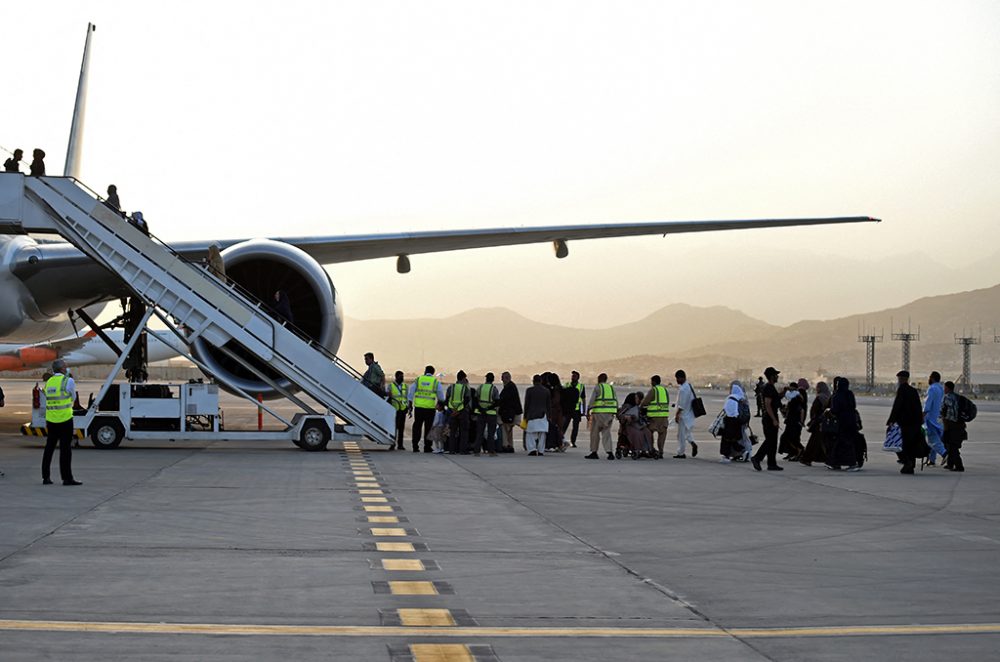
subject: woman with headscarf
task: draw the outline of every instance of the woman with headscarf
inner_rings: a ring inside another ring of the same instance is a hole
[[[779,452],[787,453],[784,459],[788,461],[797,461],[804,449],[801,442],[801,433],[806,420],[806,391],[808,384],[805,379],[801,379],[788,385],[787,396],[786,425],[780,439]]]
[[[834,470],[840,470],[845,468],[849,470],[858,470],[856,448],[858,429],[858,415],[855,397],[850,388],[850,383],[848,379],[842,377],[835,381],[835,389],[831,399],[829,412],[836,420],[836,432],[831,440],[828,448],[826,466]]]
[[[561,402],[561,395],[562,385],[557,373],[544,373],[543,378],[543,384],[550,392],[549,408],[548,413],[549,428],[546,438],[545,449],[563,453],[568,445],[563,442],[562,430],[563,418]]]
[[[733,458],[746,454],[742,444],[744,423],[740,417],[740,403],[746,396],[739,382],[734,380],[731,384],[731,389],[723,407],[723,427],[720,445],[721,463],[729,463]]]
[[[637,460],[641,457],[647,457],[652,456],[652,434],[648,427],[648,422],[643,414],[640,405],[644,396],[642,392],[627,394],[619,413],[620,430],[625,436],[629,443],[633,460]]]
[[[822,430],[822,421],[825,411],[829,408],[831,395],[830,389],[826,382],[820,381],[815,385],[816,395],[810,408],[808,422],[806,429],[810,434],[804,451],[800,456],[799,461],[806,466],[811,466],[812,462],[826,462],[826,449],[828,445],[827,437]]]

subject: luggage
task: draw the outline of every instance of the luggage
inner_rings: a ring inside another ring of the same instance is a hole
[[[883,443],[882,450],[886,452],[895,453],[901,453],[903,446],[901,429],[898,424],[892,424],[887,430],[885,439]]]

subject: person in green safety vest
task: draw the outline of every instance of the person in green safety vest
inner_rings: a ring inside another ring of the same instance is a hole
[[[572,423],[572,427],[570,440],[571,446],[575,448],[579,430],[580,422],[586,406],[586,393],[584,385],[580,381],[580,376],[579,372],[574,370],[571,374],[571,381],[564,385],[564,390],[572,390],[576,392],[576,401],[568,411],[564,407],[563,426],[563,432],[564,438]],[[566,398],[564,393],[563,399],[565,402]]]
[[[475,438],[472,445],[473,454],[479,455],[481,446],[491,457],[496,457],[498,450],[496,440],[497,416],[497,404],[499,397],[499,392],[494,384],[495,374],[489,371],[485,376],[485,382],[476,390],[475,406],[477,413],[477,419],[475,429]]]
[[[43,485],[52,484],[50,473],[51,460],[57,444],[60,450],[59,461],[60,473],[63,485],[81,485],[82,483],[74,479],[72,472],[73,406],[75,395],[75,383],[68,373],[65,361],[58,359],[52,364],[53,376],[48,379],[45,385],[47,441],[43,454],[42,468]]]
[[[404,373],[401,371],[396,371],[394,375],[394,381],[387,386],[385,395],[390,404],[394,407],[395,413],[395,446],[390,446],[390,451],[394,448],[401,450],[405,449],[403,440],[406,420],[408,414],[410,410],[410,405],[407,394],[407,387],[404,381]]]
[[[618,410],[618,401],[613,386],[607,383],[608,377],[606,373],[601,373],[598,377],[597,384],[592,390],[588,407],[587,418],[590,425],[590,453],[585,459],[598,459],[598,448],[602,442],[607,455],[607,459],[614,461],[615,457],[612,451],[611,427]]]
[[[425,368],[424,374],[416,379],[410,386],[408,393],[408,398],[410,405],[410,413],[413,417],[414,421],[412,428],[412,452],[419,452],[421,436],[424,440],[424,453],[432,453],[432,443],[428,436],[433,424],[437,402],[446,400],[443,388],[436,376],[434,366],[428,364]]]
[[[445,396],[445,401],[449,411],[450,431],[448,442],[448,454],[469,454],[469,434],[471,395],[466,373],[460,369],[456,375],[456,382],[448,387]]]
[[[661,376],[653,375],[650,380],[651,388],[644,397],[640,406],[646,408],[647,416],[649,421],[648,428],[656,436],[656,449],[654,453],[654,458],[662,460],[664,451],[670,416],[670,400],[667,388],[661,385]]]

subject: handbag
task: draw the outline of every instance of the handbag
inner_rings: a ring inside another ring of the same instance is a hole
[[[691,408],[695,418],[698,418],[706,415],[706,410],[702,399],[696,395],[692,385],[691,389],[693,397],[694,396],[691,404]]]
[[[715,420],[709,428],[709,431],[712,436],[718,438],[720,434],[722,434],[725,424],[725,411],[719,413]]]
[[[886,452],[897,453],[902,452],[902,434],[901,429],[898,424],[892,424],[887,430],[885,440],[881,449]]]
[[[824,414],[819,423],[821,432],[830,435],[836,435],[839,431],[839,422],[836,416],[831,413]]]

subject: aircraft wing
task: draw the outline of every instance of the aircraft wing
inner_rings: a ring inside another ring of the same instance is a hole
[[[879,220],[866,216],[847,217],[732,220],[707,220],[551,226],[543,227],[512,227],[487,229],[449,230],[363,235],[299,237],[275,237],[271,238],[299,247],[323,264],[329,264],[388,257],[469,249],[589,239],[675,234],[697,232],[872,222]],[[183,254],[198,255],[203,254],[211,242],[175,242],[173,247]],[[245,239],[219,240],[223,248],[241,242]]]

